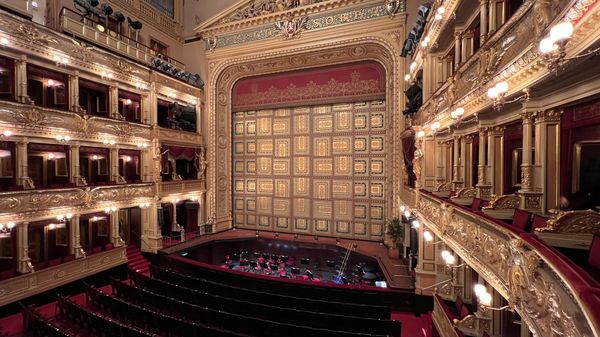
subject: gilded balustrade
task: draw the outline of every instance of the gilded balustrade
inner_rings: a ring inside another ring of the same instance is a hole
[[[171,194],[199,193],[205,191],[205,180],[181,180],[179,181],[171,181],[163,182],[159,183],[159,197],[164,197]]]
[[[436,327],[438,332],[441,337],[459,337],[459,336],[454,327],[453,323],[447,315],[444,309],[441,298],[434,296],[434,305],[432,315],[432,319]]]
[[[454,206],[426,192],[420,191],[418,197],[417,207],[411,209],[435,235],[440,238],[472,268],[501,294],[520,315],[534,334],[541,337],[558,335],[571,337],[600,336],[598,311],[594,307],[600,305],[600,298],[583,294],[597,289],[597,283],[590,283],[589,279],[573,272],[571,264],[533,235],[520,233],[510,227]]]

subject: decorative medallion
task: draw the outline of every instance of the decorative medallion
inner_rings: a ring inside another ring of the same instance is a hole
[[[308,16],[305,16],[293,18],[290,15],[287,20],[281,21],[274,24],[279,31],[280,35],[287,39],[296,38],[300,36],[301,32],[305,29],[308,22]]]
[[[404,1],[396,0],[385,0],[385,8],[390,18],[393,18],[399,10],[400,9],[403,2]]]

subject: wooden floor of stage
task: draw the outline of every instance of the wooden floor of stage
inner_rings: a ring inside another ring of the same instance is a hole
[[[396,259],[389,257],[387,247],[381,243],[340,238],[338,243],[335,238],[318,236],[318,243],[321,244],[339,245],[343,247],[347,247],[351,244],[356,244],[356,252],[375,258],[378,262],[384,274],[390,288],[403,289],[414,289],[414,281],[408,270],[408,262],[403,259]],[[201,236],[161,250],[161,253],[169,254],[215,240],[224,240],[242,238],[252,238],[257,237],[255,230],[233,229],[222,232]],[[315,243],[315,236],[311,235],[296,235],[288,233],[278,233],[278,239],[282,240],[311,243]],[[276,233],[262,231],[258,233],[258,237],[269,238],[274,238]]]

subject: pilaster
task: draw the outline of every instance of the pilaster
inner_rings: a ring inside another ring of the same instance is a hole
[[[487,169],[486,156],[487,138],[488,128],[486,127],[479,127],[479,143],[478,154],[479,158],[478,167],[478,181],[476,185],[477,193],[477,198],[488,199],[491,197],[491,185],[488,183],[486,173]]]
[[[25,189],[31,189],[35,188],[32,180],[28,176],[28,143],[29,143],[27,138],[23,138],[16,142],[16,176],[17,184],[21,185]]]
[[[461,156],[464,156],[464,152],[463,154],[460,153],[462,136],[454,136],[453,146],[454,150],[453,157],[453,177],[452,182],[454,190],[458,190],[464,186],[464,181],[461,175],[462,166],[461,163]]]
[[[75,255],[75,259],[80,258],[85,256],[82,247],[81,243],[80,230],[80,215],[75,213],[69,221],[69,231],[70,235],[69,246],[69,250],[71,255]]]
[[[533,138],[533,120],[535,116],[535,113],[530,111],[523,111],[521,115],[523,122],[522,161],[521,170],[521,188],[517,193],[520,198],[520,208],[531,211],[541,211],[541,200],[542,195],[538,191],[534,191],[533,187],[534,171],[533,158],[532,153],[534,149],[532,144]]]
[[[540,169],[539,183],[537,177],[535,180],[540,187],[540,192],[543,196],[541,199],[541,204],[538,208],[547,213],[551,209],[559,209],[560,193],[560,124],[562,111],[556,110],[537,111],[535,118],[536,136],[535,156],[536,164]]]
[[[119,100],[118,95],[119,88],[118,90],[118,83],[115,82],[110,84],[109,91],[109,109],[111,117],[115,119],[123,120],[124,116],[119,113],[118,104]]]
[[[503,179],[504,171],[503,173],[504,147],[504,127],[499,127],[498,126],[491,128],[488,132],[488,170],[487,174],[491,187],[491,194],[499,195],[503,195]]]
[[[483,44],[487,39],[488,25],[488,17],[487,13],[488,9],[488,4],[489,0],[480,0],[480,34],[481,44]]]
[[[454,32],[455,42],[455,55],[454,60],[455,64],[455,68],[458,69],[458,68],[462,62],[461,57],[461,32],[456,31]]]
[[[114,246],[115,247],[119,247],[125,244],[124,243],[124,242],[120,236],[119,229],[119,210],[117,209],[118,210],[112,212],[109,216],[110,226],[110,241]]]
[[[158,219],[157,204],[156,200],[151,200],[149,207],[143,208],[141,211],[141,232],[142,244],[141,251],[146,252],[157,253],[162,247],[162,238],[160,230],[158,226]]]
[[[34,271],[31,261],[28,255],[28,222],[17,223],[17,247],[16,251],[17,263],[17,271],[22,274],[28,273]]]
[[[24,55],[20,55],[19,58],[15,59],[15,76],[16,98],[17,102],[28,104],[33,104],[33,102],[28,95],[27,80],[27,57]]]
[[[69,75],[68,82],[69,101],[70,105],[69,110],[78,113],[87,113],[79,104],[79,72],[75,71],[74,73]]]

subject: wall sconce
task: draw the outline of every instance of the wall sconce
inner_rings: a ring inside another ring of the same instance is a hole
[[[0,135],[0,139],[8,138],[8,137],[12,136],[12,131],[10,130],[4,130]]]
[[[423,138],[425,136],[425,132],[423,130],[419,130],[421,131],[418,131],[416,135],[418,139],[419,138]]]
[[[176,94],[173,92],[172,92],[168,94],[168,97],[172,99],[175,99],[176,98]]]
[[[145,90],[147,87],[146,83],[138,82],[135,84],[136,88],[136,89],[141,90]]]
[[[1,224],[0,222],[0,234],[3,235],[10,235],[11,230],[17,225],[13,222],[9,222],[5,224]]]
[[[500,111],[503,105],[515,103],[522,100],[529,100],[530,96],[529,89],[527,88],[523,89],[523,95],[519,96],[512,100],[508,101],[505,100],[505,96],[508,91],[509,87],[508,83],[503,81],[498,83],[493,87],[489,89],[487,93],[488,97],[492,99],[492,106],[495,111]]]
[[[197,202],[199,200],[198,196],[192,196],[190,199],[195,202]]]
[[[420,224],[418,220],[413,220],[411,223],[412,228],[416,229],[420,228]]]
[[[500,311],[505,310],[514,311],[510,306],[495,307],[491,307],[493,299],[491,294],[487,290],[485,286],[481,284],[475,284],[474,289],[475,295],[478,300],[478,304],[479,304],[478,308],[480,312],[485,313],[490,310],[495,311]]]
[[[62,142],[69,142],[71,139],[72,138],[68,135],[64,135],[60,135],[60,134],[55,137],[57,141]]]
[[[407,209],[405,205],[401,205],[400,208],[400,210],[402,213]]]
[[[451,112],[451,118],[459,124],[465,112],[464,108],[460,107],[458,107],[458,108]]]
[[[256,237],[259,237],[260,232],[257,230],[255,234]]]
[[[138,148],[142,148],[144,149],[148,147],[148,145],[145,141],[144,143],[138,143],[137,146]]]
[[[0,45],[3,47],[5,47],[9,45],[9,41],[6,37],[2,37],[1,39],[0,37]]]
[[[547,67],[551,72],[557,72],[561,67],[565,60],[566,53],[565,51],[565,47],[572,35],[574,28],[571,22],[566,21],[557,24],[550,29],[549,36],[541,40],[539,47],[540,51],[544,56],[547,62],[548,62]]]
[[[441,126],[440,122],[434,122],[431,126],[431,130],[435,133],[440,127]]]
[[[48,153],[48,154],[47,156],[49,160],[53,160],[55,157],[54,153]]]
[[[113,140],[104,139],[103,142],[104,145],[115,145],[116,142]]]
[[[403,214],[407,221],[411,216],[412,214],[409,212],[411,211],[405,210]]]
[[[104,209],[105,213],[110,214],[115,212],[119,209],[115,206],[111,206],[113,207],[108,207]]]
[[[68,65],[69,61],[69,60],[67,57],[58,55],[54,55],[53,58],[57,67],[64,66]]]
[[[68,213],[64,215],[59,215],[55,218],[59,221],[65,221],[70,220],[73,216],[73,214],[72,213]]]
[[[405,81],[408,82],[409,82],[411,78],[410,74],[406,74],[404,78]]]
[[[417,64],[416,62],[412,62],[409,67],[410,70],[413,71],[417,68]]]
[[[149,207],[150,205],[150,203],[148,202],[144,202],[146,203],[140,203],[139,208],[144,209]]]
[[[110,72],[102,71],[101,73],[101,77],[103,80],[110,79],[108,80],[113,79],[113,74]]]

